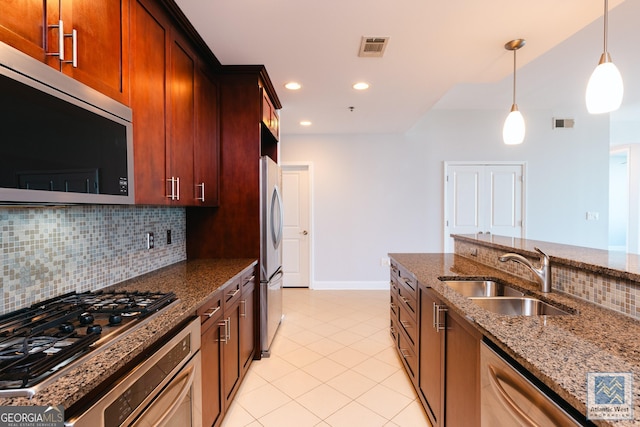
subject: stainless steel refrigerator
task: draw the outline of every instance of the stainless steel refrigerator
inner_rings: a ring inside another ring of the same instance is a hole
[[[260,160],[261,193],[260,207],[261,211],[260,220],[261,241],[260,264],[260,322],[261,352],[262,357],[269,357],[271,345],[277,330],[283,317],[282,304],[282,282],[283,276],[282,261],[283,208],[281,194],[281,184],[282,180],[280,167],[268,156],[263,156]]]

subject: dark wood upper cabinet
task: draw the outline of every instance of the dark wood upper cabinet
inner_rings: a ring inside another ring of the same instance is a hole
[[[263,93],[268,93],[272,104],[279,109],[280,105],[264,66],[224,66],[218,70],[217,79],[220,101],[220,206],[214,209],[187,209],[187,258],[197,258],[220,257],[226,258],[243,257],[260,257],[260,189],[259,160],[261,155],[268,155],[277,162],[277,141],[264,125],[262,112],[263,102]],[[201,236],[216,236],[209,239]]]
[[[105,0],[83,1],[61,0],[44,0],[40,1],[5,1],[0,16],[0,40],[118,101],[128,105],[128,44],[129,0]],[[62,60],[59,56],[61,43],[63,55]],[[62,33],[59,29],[62,21]]]
[[[165,157],[166,133],[166,115],[165,68],[167,63],[169,30],[168,22],[157,19],[158,12],[150,9],[150,5],[135,0],[131,12],[131,47],[133,55],[131,62],[131,105],[133,112],[135,189],[136,203],[153,204],[166,204]]]
[[[207,71],[200,68],[196,73],[196,93],[195,128],[196,136],[194,146],[194,165],[195,199],[198,206],[218,206],[219,202],[219,115],[218,86],[214,79]]]
[[[169,14],[158,3],[147,0],[136,0],[131,12],[131,104],[133,113],[136,203],[141,204],[189,206],[218,206],[219,143],[218,90],[213,77],[206,71],[192,45],[179,29],[175,27]]]
[[[187,43],[177,37],[172,37],[169,53],[168,76],[166,84],[169,97],[167,101],[169,108],[168,126],[167,130],[168,142],[166,148],[166,168],[167,190],[168,199],[171,204],[186,205],[195,205],[195,186],[193,178],[194,139],[195,135],[195,63],[194,55],[188,50]]]

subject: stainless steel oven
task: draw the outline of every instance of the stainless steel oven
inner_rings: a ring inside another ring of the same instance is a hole
[[[65,425],[69,427],[165,426],[185,427],[201,427],[202,423],[201,365],[200,352],[200,319],[195,319],[163,345],[159,350],[139,364],[114,384],[110,390],[83,413],[67,421]]]

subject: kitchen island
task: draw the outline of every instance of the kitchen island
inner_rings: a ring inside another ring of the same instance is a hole
[[[391,260],[414,275],[418,283],[435,291],[447,308],[466,320],[488,340],[501,349],[557,395],[582,414],[586,414],[587,394],[587,373],[611,372],[618,373],[632,373],[635,379],[640,372],[640,322],[631,317],[586,301],[555,289],[551,293],[543,294],[535,283],[477,261],[472,258],[484,256],[477,253],[477,247],[472,248],[464,246],[455,249],[466,252],[464,257],[459,254],[390,254]],[[527,294],[564,309],[571,314],[564,316],[509,316],[497,314],[483,309],[445,284],[439,279],[459,276],[497,279],[515,286]],[[634,420],[592,420],[597,425],[628,426],[640,424],[640,388],[637,380],[634,386]],[[483,236],[477,243],[497,251],[512,250],[505,237],[497,243],[487,242]],[[473,237],[461,237],[460,241],[464,243],[476,243]],[[621,272],[617,275],[629,280],[634,273]],[[575,261],[574,266],[581,267],[581,262]],[[604,269],[611,270],[610,266],[604,265]],[[531,249],[525,245],[525,253]],[[591,265],[590,271],[597,269]]]
[[[101,349],[89,354],[88,358],[72,370],[41,389],[31,399],[24,397],[0,398],[0,405],[37,405],[41,406],[62,405],[66,410],[109,384],[109,379],[143,355],[148,350],[164,340],[167,335],[190,319],[195,319],[197,311],[217,290],[227,285],[240,273],[256,266],[258,260],[250,259],[200,259],[202,260],[183,261],[104,289],[113,290],[167,292],[174,292],[178,299],[177,303],[159,312],[141,327],[127,332],[105,350]]]

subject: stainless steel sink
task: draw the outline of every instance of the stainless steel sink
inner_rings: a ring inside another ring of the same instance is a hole
[[[445,280],[444,283],[462,295],[469,297],[498,297],[509,296],[520,297],[524,296],[524,293],[513,288],[491,280]]]
[[[498,298],[486,297],[472,297],[471,300],[476,304],[485,309],[499,314],[510,315],[536,316],[539,315],[569,315],[572,314],[535,298],[527,297],[502,297]]]

